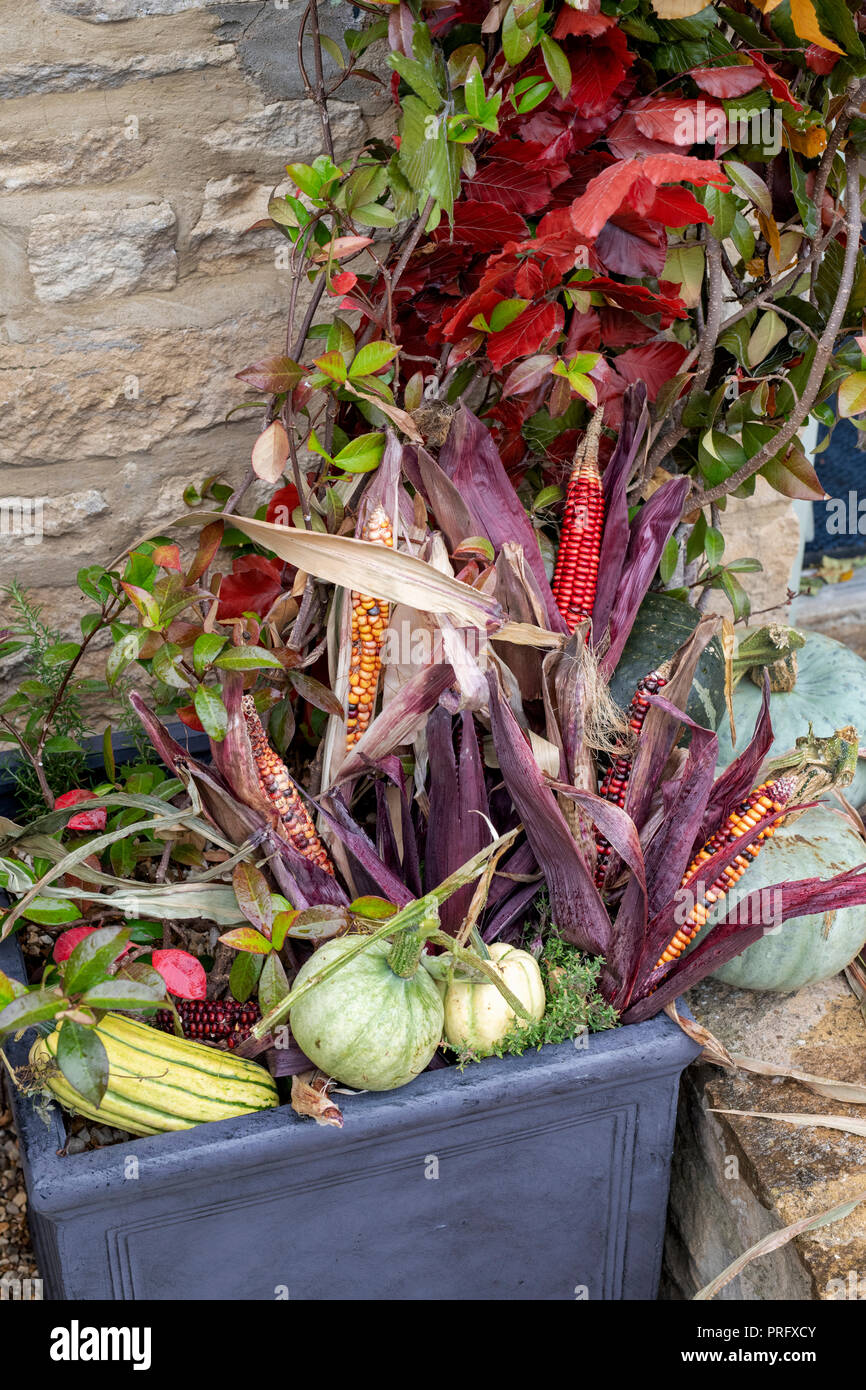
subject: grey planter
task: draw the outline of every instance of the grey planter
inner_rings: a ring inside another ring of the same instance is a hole
[[[47,1298],[73,1300],[368,1300],[629,1300],[654,1298],[658,1287],[679,1077],[699,1049],[662,1015],[646,1023],[592,1036],[582,1049],[568,1043],[528,1055],[427,1072],[406,1089],[345,1099],[342,1131],[297,1118],[289,1107],[63,1158],[64,1114],[52,1106],[48,1125],[28,1098],[12,1096],[29,1196],[29,1221]],[[0,969],[22,976],[21,954],[14,939],[0,945]],[[25,1062],[31,1034],[8,1049],[13,1065]]]

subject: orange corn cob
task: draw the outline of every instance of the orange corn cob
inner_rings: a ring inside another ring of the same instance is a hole
[[[312,819],[284,763],[270,745],[256,710],[253,696],[243,696],[242,707],[261,790],[276,812],[282,833],[292,846],[311,861],[333,876],[334,870],[328,855],[317,833]]]
[[[725,823],[704,845],[692,861],[681,881],[681,887],[685,886],[705,862],[726,845],[733,842],[770,812],[782,812],[796,789],[793,777],[783,777],[759,786],[732,812]],[[784,821],[786,816],[782,815],[760,832],[702,894],[701,899],[695,903],[688,916],[656,963],[654,970],[677,958],[705,925],[714,904],[725,896],[759,854],[764,842],[771,837]]]
[[[353,590],[351,596],[352,609],[351,624],[351,651],[348,692],[346,745],[348,750],[358,742],[368,727],[373,715],[381,667],[381,648],[390,618],[390,603]],[[363,539],[393,547],[393,533],[390,521],[383,507],[379,505],[373,509],[363,530]]]
[[[604,516],[604,500],[598,462],[598,448],[603,412],[601,407],[596,410],[576,456],[567,491],[559,548],[552,586],[552,591],[559,610],[571,632],[583,620],[592,616],[597,584],[599,558]]]
[[[622,808],[625,804],[626,792],[631,774],[633,759],[630,753],[623,753],[613,759],[605,773],[599,788],[599,795]],[[656,693],[667,684],[667,676],[658,670],[650,673],[639,682],[627,711],[628,724],[635,737],[639,735],[650,707],[647,695]],[[602,886],[612,849],[610,842],[597,830],[596,835],[597,860],[595,879],[597,886]]]

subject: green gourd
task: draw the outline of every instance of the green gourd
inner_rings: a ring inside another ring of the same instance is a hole
[[[859,905],[790,919],[771,931],[715,972],[713,977],[735,987],[785,993],[833,976],[851,962],[866,940],[866,905]],[[735,902],[752,892],[797,880],[815,877],[826,879],[866,861],[866,846],[857,832],[828,807],[816,806],[776,832],[748,868],[736,890],[715,907],[697,941],[704,940],[713,924],[726,914]],[[768,891],[761,916],[772,922],[774,903]]]
[[[323,982],[309,991],[291,1008],[290,1021],[295,1041],[320,1070],[351,1088],[375,1091],[391,1090],[411,1082],[429,1064],[443,1035],[443,1006],[439,990],[420,959],[420,946],[409,939],[396,945],[376,939]],[[365,939],[349,934],[324,943],[303,966],[294,981],[293,992]]]
[[[448,984],[444,995],[445,1029],[447,1040],[453,1047],[470,1050],[479,1057],[491,1055],[517,1021],[516,1015],[496,986],[488,980],[455,977]],[[489,947],[490,960],[508,987],[526,1008],[531,1019],[537,1021],[543,1017],[546,1005],[545,990],[537,960],[530,953],[503,943],[495,943]]]
[[[796,653],[796,669],[792,690],[773,690],[769,701],[774,740],[768,757],[776,756],[794,747],[796,739],[807,734],[810,721],[817,736],[827,736],[849,724],[858,730],[862,744],[866,744],[866,661],[841,643],[815,632],[804,632],[805,643]],[[726,767],[750,740],[761,704],[762,690],[749,675],[744,675],[734,690],[733,703],[737,737],[736,749],[732,746],[728,719],[724,718],[718,728],[720,769]],[[853,783],[844,793],[854,807],[866,802],[866,760],[860,759]]]

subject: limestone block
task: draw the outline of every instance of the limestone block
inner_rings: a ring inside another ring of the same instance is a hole
[[[144,163],[146,146],[144,139],[130,139],[123,127],[113,127],[68,134],[60,133],[48,140],[37,133],[0,141],[0,186],[10,192],[27,189],[51,189],[86,183],[107,183],[130,174]]]
[[[253,223],[267,216],[270,188],[237,175],[229,175],[225,178],[209,180],[205,187],[205,198],[200,218],[190,234],[190,247],[197,255],[198,268],[208,275],[235,271],[264,256],[273,260],[273,248],[285,240],[278,231],[265,229],[249,231]]]
[[[153,309],[139,301],[112,301],[136,313],[110,326],[82,321],[55,328],[51,325],[34,325],[33,340],[0,342],[0,415],[5,423],[0,436],[0,463],[29,466],[48,464],[80,469],[83,458],[118,458],[171,440],[178,472],[185,471],[197,434],[222,424],[229,409],[246,398],[250,390],[234,377],[243,366],[279,351],[286,335],[284,279],[274,272],[257,272],[197,283],[184,282],[186,303],[173,306],[167,298],[157,297]],[[201,285],[212,285],[207,303]],[[3,492],[16,490],[4,481]],[[69,473],[61,476],[66,491]]]
[[[792,570],[800,553],[800,532],[798,519],[792,503],[759,477],[753,497],[746,499],[729,498],[721,518],[721,529],[725,539],[724,563],[746,557],[758,558],[764,568],[760,572],[737,574],[737,578],[750,596],[753,612],[761,612],[760,622],[785,621],[790,613],[785,601]],[[720,590],[712,590],[706,611],[731,617],[731,606]]]
[[[42,9],[51,14],[61,14],[91,23],[107,23],[160,15],[174,15],[188,10],[204,8],[210,0],[39,0]]]
[[[205,143],[212,149],[226,154],[241,155],[253,152],[276,155],[290,162],[307,162],[322,152],[323,144],[319,115],[313,102],[305,99],[293,101],[277,101],[237,119],[217,124],[205,134]],[[354,103],[334,100],[329,102],[331,128],[337,153],[355,150],[364,138],[364,121],[360,108]]]
[[[831,1208],[866,1188],[866,1139],[816,1126],[801,1129],[776,1121],[723,1112],[744,1111],[862,1116],[862,1108],[814,1094],[795,1082],[694,1065],[684,1078],[678,1118],[662,1297],[688,1299],[761,1238],[803,1217]],[[866,1027],[858,1002],[841,975],[786,996],[737,990],[708,979],[686,996],[694,1016],[733,1053],[841,1081],[866,1083]],[[835,1300],[866,1295],[866,1207],[860,1205],[845,1219],[812,1231],[751,1264],[716,1296],[726,1300]]]
[[[91,209],[39,215],[32,221],[28,246],[28,261],[38,299],[43,303],[78,301],[87,298],[129,294],[137,291],[171,289],[177,281],[176,220],[170,203],[162,202],[113,210]]]
[[[161,52],[121,52],[91,57],[82,57],[77,54],[47,56],[41,61],[0,61],[0,99],[22,98],[29,95],[56,92],[75,92],[88,88],[113,88],[129,82],[174,74],[219,68],[233,61],[235,54],[233,44],[214,44],[209,46]]]

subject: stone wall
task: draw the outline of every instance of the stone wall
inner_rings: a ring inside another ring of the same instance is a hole
[[[171,0],[0,0],[3,43],[0,58],[0,185],[3,212],[0,257],[0,499],[7,504],[0,536],[0,583],[17,576],[43,604],[50,621],[75,636],[84,604],[74,580],[81,565],[109,560],[144,531],[181,513],[184,485],[221,472],[229,483],[242,478],[260,419],[255,410],[225,421],[227,411],[250,394],[233,375],[250,362],[283,349],[289,284],[278,233],[245,230],[265,213],[270,190],[285,177],[285,162],[311,159],[323,148],[317,111],[305,95],[295,56],[300,0],[249,0],[227,5]],[[338,153],[356,148],[387,100],[373,83],[347,81],[330,107]],[[11,525],[15,499],[43,499],[43,538],[25,537],[26,508]],[[323,27],[337,35],[352,19],[349,5],[323,8]]]

